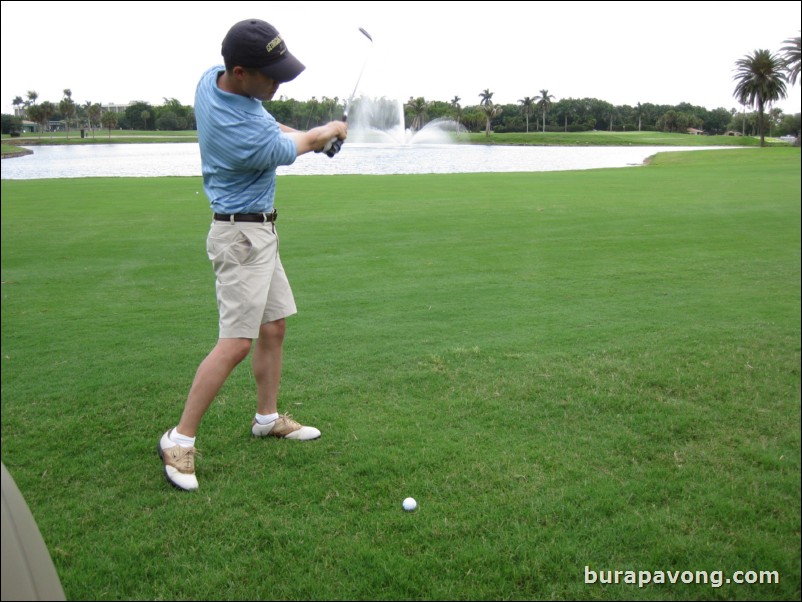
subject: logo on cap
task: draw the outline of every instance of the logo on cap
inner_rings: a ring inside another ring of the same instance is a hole
[[[283,41],[281,37],[277,36],[266,45],[266,49],[268,53],[271,53],[273,49],[280,45]]]

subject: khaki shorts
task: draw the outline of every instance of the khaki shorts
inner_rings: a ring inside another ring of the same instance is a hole
[[[207,239],[207,253],[215,271],[220,338],[240,338],[257,339],[261,324],[285,318],[297,312],[293,294],[279,257],[279,240],[273,223],[233,222],[213,221]]]

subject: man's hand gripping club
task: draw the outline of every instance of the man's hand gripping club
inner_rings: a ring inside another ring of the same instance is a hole
[[[347,137],[347,133],[348,127],[346,121],[333,121],[324,125],[316,127],[305,132],[288,132],[295,142],[298,156],[304,154],[310,151],[321,152],[328,152],[335,143],[341,144]]]

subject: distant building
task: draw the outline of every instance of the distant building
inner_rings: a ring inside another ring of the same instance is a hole
[[[130,102],[125,104],[107,103],[101,103],[101,108],[103,112],[112,112],[118,114],[122,114],[132,103]]]

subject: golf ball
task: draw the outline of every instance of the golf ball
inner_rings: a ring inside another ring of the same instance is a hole
[[[402,501],[402,506],[405,511],[414,511],[417,507],[417,503],[415,499],[411,497],[408,497]]]

